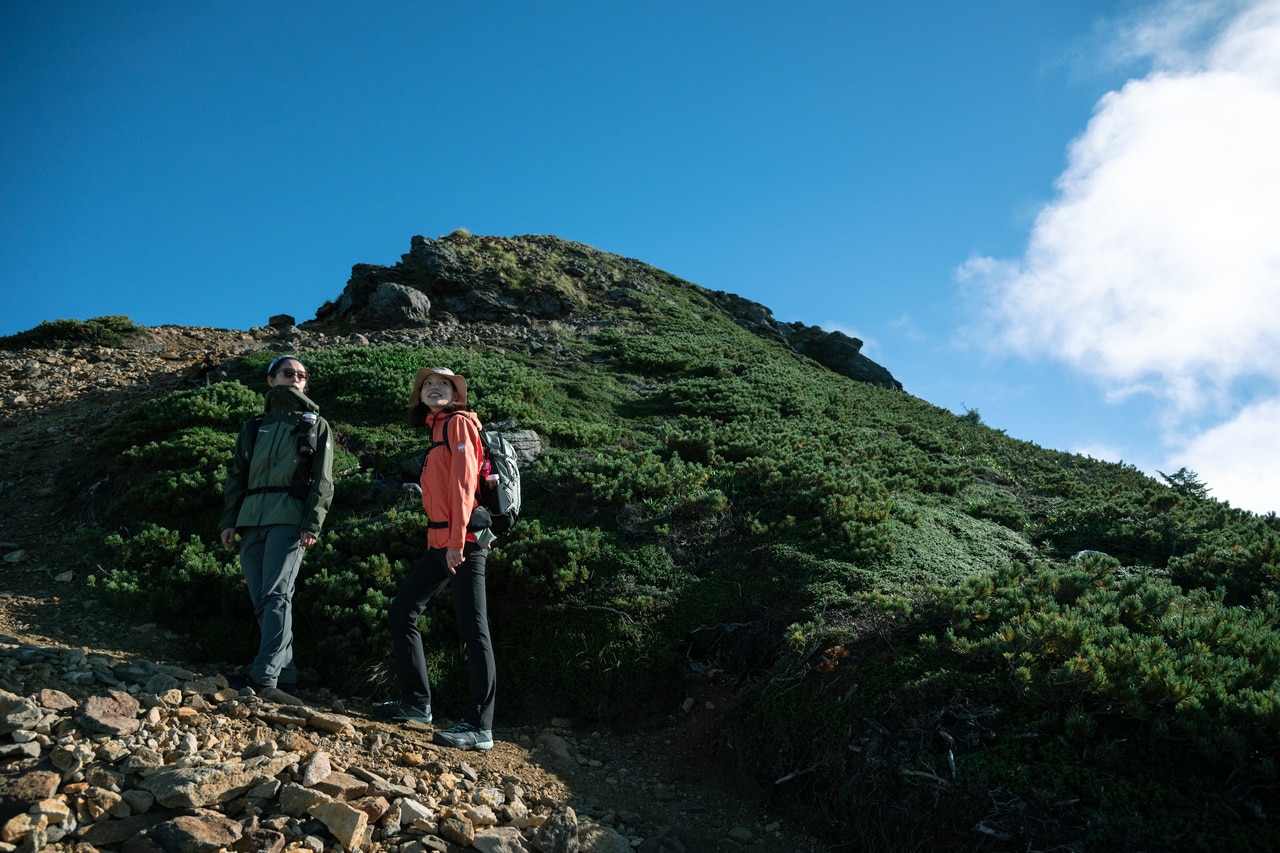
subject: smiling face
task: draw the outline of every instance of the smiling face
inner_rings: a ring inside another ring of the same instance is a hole
[[[420,394],[421,402],[426,405],[434,412],[438,412],[442,410],[453,402],[455,390],[453,385],[448,379],[438,375],[431,375],[422,383]]]
[[[272,387],[281,386],[290,386],[301,392],[305,392],[307,380],[306,368],[297,359],[285,359],[275,366],[276,372],[268,376],[268,385]]]

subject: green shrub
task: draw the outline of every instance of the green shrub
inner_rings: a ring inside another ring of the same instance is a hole
[[[173,434],[192,427],[217,429],[231,433],[234,439],[244,421],[262,410],[262,392],[251,390],[236,382],[210,384],[194,389],[177,391],[160,398],[149,400],[113,419],[94,444],[95,456],[107,461],[129,449],[168,439]]]
[[[1013,564],[954,586],[930,587],[908,597],[862,593],[789,630],[789,652],[744,694],[731,716],[731,736],[743,749],[768,748],[767,770],[780,776],[794,767],[824,766],[810,793],[838,814],[875,803],[909,803],[918,814],[982,816],[990,807],[984,796],[996,786],[1013,802],[1073,801],[1071,824],[1092,827],[1079,844],[1179,850],[1186,838],[1214,839],[1232,849],[1252,849],[1269,834],[1260,826],[1230,816],[1270,810],[1278,747],[1274,737],[1280,668],[1276,610],[1227,610],[1206,595],[1187,596],[1163,579],[1123,569],[1109,557],[1091,557],[1062,566]],[[931,803],[903,770],[922,778],[946,779],[945,787],[928,787]],[[1032,840],[1049,827],[1063,844],[1064,826],[1022,825]],[[1227,775],[1243,783],[1226,790],[1204,782]],[[1198,823],[1167,819],[1188,812],[1202,815]],[[901,824],[887,823],[879,831],[904,832]],[[1215,812],[1196,808],[1213,801]]]
[[[1028,515],[1012,496],[1005,492],[996,490],[988,490],[985,494],[976,497],[965,505],[965,511],[974,517],[989,519],[1015,531],[1023,530],[1029,522]]]
[[[99,551],[109,556],[110,568],[93,580],[110,599],[132,613],[145,615],[171,625],[189,625],[200,620],[207,614],[236,614],[252,618],[236,553],[218,547],[210,548],[200,536],[192,535],[185,538],[175,531],[150,523],[133,536],[111,533],[100,540]]]
[[[661,642],[651,625],[613,608],[565,604],[549,606],[538,618],[504,623],[495,633],[496,654],[501,679],[509,686],[513,713],[542,720],[550,716],[579,715],[592,719],[609,718],[634,724],[656,710],[669,708],[677,700],[673,694],[678,675],[674,644]]]
[[[507,569],[516,576],[536,581],[557,592],[575,590],[590,579],[590,567],[600,547],[601,535],[600,530],[572,528],[546,529],[538,519],[530,519],[527,523],[523,522],[493,555],[498,567]]]
[[[1224,608],[1206,594],[1187,596],[1165,579],[1121,571],[1113,559],[1092,557],[1063,568],[1039,567],[1033,572],[1016,565],[992,579],[938,591],[943,612],[953,627],[939,639],[959,655],[993,661],[1009,668],[1011,686],[1024,704],[1049,710],[1081,706],[1101,720],[1134,729],[1129,736],[1148,736],[1185,742],[1198,749],[1204,761],[1226,761],[1238,773],[1269,778],[1278,749],[1267,733],[1265,719],[1280,697],[1280,650],[1274,609],[1251,612]]]
[[[1170,580],[1188,589],[1205,589],[1221,595],[1226,605],[1252,607],[1280,600],[1280,530],[1273,517],[1235,525],[1212,537],[1212,541],[1199,546],[1192,553],[1169,559]]]
[[[145,327],[136,325],[128,317],[120,315],[107,315],[84,321],[69,319],[42,322],[35,328],[0,338],[0,349],[51,348],[66,346],[86,346],[113,347],[119,345],[128,336],[145,331]]]
[[[103,508],[101,522],[107,528],[126,528],[140,519],[167,524],[184,535],[205,534],[215,530],[223,511],[223,488],[236,440],[234,435],[205,427],[193,427],[174,432],[165,440],[132,447],[118,455],[116,473],[100,486]]]

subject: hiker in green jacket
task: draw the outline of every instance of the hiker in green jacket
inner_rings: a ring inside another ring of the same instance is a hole
[[[265,413],[247,421],[241,431],[224,488],[225,511],[219,525],[223,547],[233,548],[237,533],[240,537],[240,560],[260,630],[260,646],[246,679],[233,679],[259,690],[278,688],[287,692],[297,687],[297,673],[292,650],[292,599],[305,549],[316,543],[333,496],[331,435],[328,423],[318,415],[318,406],[305,395],[308,373],[299,359],[281,355],[268,366]]]

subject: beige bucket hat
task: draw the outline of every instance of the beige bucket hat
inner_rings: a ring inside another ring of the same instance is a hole
[[[463,406],[467,405],[467,383],[465,378],[446,368],[440,367],[422,368],[417,371],[414,381],[413,388],[408,401],[408,407],[413,408],[421,402],[421,389],[426,380],[432,376],[441,376],[448,380],[453,386],[455,390],[455,402]]]

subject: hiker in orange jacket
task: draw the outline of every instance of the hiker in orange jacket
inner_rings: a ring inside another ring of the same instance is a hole
[[[461,749],[491,750],[496,678],[492,644],[488,627],[485,569],[488,547],[487,524],[476,518],[478,485],[483,461],[479,418],[467,409],[467,380],[445,368],[423,368],[417,372],[409,401],[411,426],[428,428],[431,438],[419,482],[429,523],[426,552],[408,572],[388,611],[394,659],[400,684],[401,699],[376,706],[373,713],[385,719],[432,722],[429,677],[417,622],[430,600],[447,585],[451,586],[458,629],[465,646],[471,697],[460,725],[435,733],[435,742]]]

